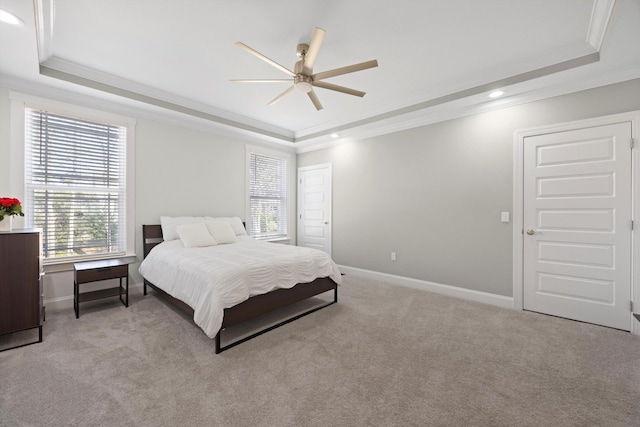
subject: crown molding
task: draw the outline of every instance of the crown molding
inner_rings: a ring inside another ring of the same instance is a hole
[[[591,18],[587,36],[587,41],[596,51],[600,51],[613,10],[615,4],[615,0],[594,0]]]
[[[52,46],[53,34],[53,24],[55,13],[55,5],[54,0],[34,0],[35,20],[37,43],[38,59],[40,64],[53,56]]]
[[[430,108],[467,98],[494,90],[500,88],[504,88],[531,80],[599,61],[599,52],[594,52],[583,56],[562,62],[557,63],[488,83],[454,92],[435,98],[370,117],[341,126],[323,130],[319,132],[296,137],[296,142],[301,142],[314,139],[330,133],[340,133],[352,128],[362,126],[368,124],[406,115],[418,111],[426,110]]]
[[[75,63],[54,56],[41,63],[39,68],[40,74],[50,77],[87,87],[162,108],[197,117],[223,125],[236,128],[286,142],[294,142],[293,133],[287,130],[243,117],[160,90]]]
[[[424,101],[406,100],[393,110],[347,122],[336,122],[296,132],[271,125],[188,99],[132,81],[55,57],[52,49],[54,26],[55,0],[34,0],[37,42],[40,74],[104,93],[115,95],[116,103],[135,104],[131,109],[138,116],[157,117],[193,128],[292,147],[298,152],[309,151],[335,145],[348,140],[359,139],[407,129],[498,108],[501,108],[639,77],[637,69],[612,75],[601,76],[591,81],[574,82],[534,91],[493,102],[484,102],[471,105],[475,96],[492,90],[511,86],[600,61],[599,53],[616,0],[593,0],[593,7],[586,40],[563,51],[552,52],[542,60],[520,62],[510,68],[493,69],[475,75],[474,80],[465,82],[466,87],[450,87]],[[337,141],[328,135],[338,132],[342,137]],[[11,81],[6,84],[22,85]],[[496,76],[505,76],[494,81]],[[39,91],[48,91],[40,86]]]
[[[139,102],[135,102],[114,96],[110,99],[106,99],[92,89],[71,84],[69,88],[61,87],[55,87],[0,74],[0,87],[31,96],[40,97],[75,105],[139,119],[146,119],[208,133],[245,142],[257,143],[259,141],[268,146],[280,148],[292,149],[293,143],[269,137],[240,129],[222,125],[212,121]]]
[[[489,102],[482,102],[466,105],[459,102],[454,102],[447,104],[441,104],[429,109],[412,111],[402,116],[397,116],[387,120],[380,120],[371,124],[364,124],[360,127],[355,127],[341,132],[341,137],[337,139],[332,139],[327,136],[317,138],[302,145],[296,144],[296,153],[303,153],[332,147],[356,140],[360,140],[411,129],[445,121],[507,108],[604,86],[640,78],[640,66],[636,66],[586,80],[574,80],[570,83],[565,83],[546,87],[542,89]]]

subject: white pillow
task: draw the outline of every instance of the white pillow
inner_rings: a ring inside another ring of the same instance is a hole
[[[213,246],[217,244],[217,241],[211,235],[207,226],[203,223],[194,223],[190,224],[186,224],[178,225],[176,228],[177,233],[184,246],[188,248],[197,247]]]
[[[246,236],[247,234],[246,230],[242,221],[239,217],[205,217],[205,220],[222,221],[229,223],[236,236]]]
[[[160,220],[163,236],[164,241],[174,240],[179,238],[176,228],[180,225],[185,224],[204,223],[204,217],[191,217],[187,216],[181,217],[177,217],[161,216]]]
[[[213,237],[218,244],[233,243],[237,243],[237,238],[234,232],[229,223],[223,221],[219,221],[205,221],[206,226]]]

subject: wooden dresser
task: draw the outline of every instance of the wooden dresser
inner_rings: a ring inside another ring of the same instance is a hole
[[[10,232],[0,232],[0,335],[36,328],[39,328],[37,341],[27,343],[19,346],[42,342],[42,326],[44,319],[43,292],[43,277],[41,259],[41,234],[39,229],[17,229]]]

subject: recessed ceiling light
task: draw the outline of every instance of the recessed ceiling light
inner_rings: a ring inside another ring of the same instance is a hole
[[[330,136],[333,138],[338,138],[340,135],[337,133],[332,133]]]
[[[505,93],[503,91],[499,90],[492,92],[489,95],[490,98],[496,98],[501,96]]]
[[[1,9],[0,10],[0,21],[3,22],[13,25],[20,26],[24,25],[24,23],[20,18],[13,14],[5,10]]]

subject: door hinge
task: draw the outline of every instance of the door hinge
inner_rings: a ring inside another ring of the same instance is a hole
[[[630,311],[632,312],[634,311],[633,302],[634,301],[630,301]]]
[[[635,146],[635,140],[634,138],[630,138],[630,147],[632,150]]]
[[[634,222],[632,219],[630,222],[630,226],[632,231],[634,230]]]

